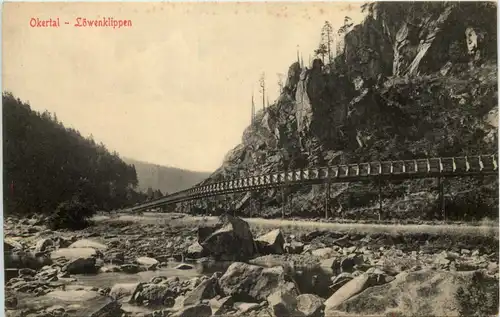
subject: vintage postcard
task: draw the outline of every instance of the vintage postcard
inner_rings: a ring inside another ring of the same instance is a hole
[[[124,317],[129,316],[251,316],[255,317],[412,316],[498,316],[499,295],[497,2],[367,2],[5,2],[2,11],[2,80],[4,311],[6,316]]]

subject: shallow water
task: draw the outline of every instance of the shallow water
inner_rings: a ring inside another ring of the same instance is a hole
[[[109,288],[118,283],[130,283],[147,282],[156,276],[173,277],[177,277],[180,279],[189,279],[203,275],[210,276],[215,272],[225,272],[232,262],[215,262],[214,261],[199,263],[189,263],[193,268],[186,270],[175,269],[181,262],[171,262],[165,267],[161,267],[154,271],[147,271],[134,274],[129,274],[121,272],[116,272],[102,273],[90,275],[71,275],[78,281],[68,283],[67,291],[77,291],[78,286],[94,287],[99,288]],[[283,265],[297,283],[301,293],[311,293],[316,294],[324,298],[328,298],[331,294],[329,288],[332,272],[318,267],[291,267],[286,263],[279,263],[272,261],[268,263],[262,263],[261,266],[266,267],[272,267],[278,265]],[[38,301],[33,301],[32,294],[24,297],[19,297],[19,307],[32,307],[37,305],[47,307],[64,302],[64,300],[53,300],[45,296],[38,298]],[[148,313],[154,311],[149,308],[136,306],[123,302],[122,309],[129,312],[137,312]],[[96,303],[90,302],[85,302],[84,306],[89,309],[95,308]]]
[[[120,283],[129,283],[148,282],[153,278],[158,276],[171,277],[179,277],[179,279],[189,279],[204,275],[208,275],[216,271],[214,268],[208,269],[206,264],[202,263],[187,263],[193,266],[193,269],[181,270],[174,268],[180,264],[180,262],[169,262],[166,267],[161,267],[153,271],[145,271],[133,274],[131,274],[120,272],[112,272],[87,275],[77,275],[71,276],[77,279],[76,284],[86,286],[102,288],[111,287],[115,284]],[[215,267],[217,267],[221,264],[216,263]]]

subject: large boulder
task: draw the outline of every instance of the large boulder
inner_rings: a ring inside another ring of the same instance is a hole
[[[215,316],[222,316],[226,313],[233,308],[233,304],[234,304],[233,300],[231,296],[225,296],[227,297],[219,298],[215,297],[210,300],[209,303],[212,309],[212,315]]]
[[[278,291],[271,294],[267,299],[268,304],[269,302],[269,307],[275,317],[285,317],[292,316],[301,317],[305,315],[302,312],[297,310],[297,303],[296,296],[285,291]]]
[[[307,317],[320,317],[324,307],[324,299],[316,295],[312,294],[301,294],[296,298],[297,304],[297,309],[301,312]]]
[[[282,233],[280,229],[275,229],[266,234],[260,236],[255,240],[259,253],[264,254],[284,254],[284,246],[285,240]]]
[[[163,283],[158,284],[148,283],[139,283],[135,289],[133,293],[129,302],[141,306],[172,306],[175,298],[177,294],[177,290],[173,289],[169,284]]]
[[[88,257],[86,258],[79,258],[72,260],[63,267],[63,271],[65,271],[69,273],[70,274],[92,274],[97,272],[96,262],[96,258],[92,257]]]
[[[363,273],[348,282],[335,292],[331,297],[326,300],[325,305],[325,315],[335,315],[334,310],[340,305],[355,295],[360,293],[371,286],[375,285],[374,279],[371,275],[367,273]]]
[[[234,217],[226,214],[220,217],[218,222],[215,226],[207,227],[200,227],[198,230],[198,241],[202,247],[208,251],[211,255],[220,260],[244,260],[252,257],[255,253],[254,241],[248,223],[238,217]]]
[[[429,316],[458,316],[463,309],[470,308],[473,312],[479,308],[484,309],[488,301],[487,296],[491,296],[493,309],[498,309],[498,281],[488,277],[478,272],[458,272],[427,270],[412,272],[404,272],[396,276],[395,280],[390,283],[369,288],[355,296],[338,303],[334,309],[325,310],[325,314],[336,315],[347,312],[353,315],[365,314],[370,315],[389,315],[393,313],[406,316],[412,316],[417,314]],[[468,298],[460,295],[459,288],[468,293],[472,288],[482,288],[483,295],[478,292],[474,295],[480,297],[480,307],[474,305],[478,298]],[[494,311],[487,314],[494,315],[499,311]]]
[[[249,302],[259,302],[267,299],[268,296],[278,291],[288,291],[298,296],[299,294],[298,287],[291,277],[286,274],[284,269],[280,266],[269,268],[265,268],[240,262],[236,262],[231,265],[220,279],[219,284],[224,295],[233,297],[236,301]]]
[[[109,295],[110,296],[116,300],[118,300],[129,301],[132,295],[135,291],[139,285],[139,283],[116,283],[111,289]]]
[[[186,256],[187,258],[196,259],[200,258],[206,255],[207,252],[206,251],[198,242],[196,242],[189,246],[186,252]]]
[[[196,305],[201,303],[201,300],[214,298],[219,292],[218,284],[216,279],[212,277],[212,278],[203,281],[194,289],[185,296],[184,302],[184,306]]]

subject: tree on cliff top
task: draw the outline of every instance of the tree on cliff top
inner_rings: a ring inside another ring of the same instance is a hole
[[[325,65],[325,57],[327,57],[329,64],[333,62],[334,54],[333,55],[334,42],[334,38],[335,38],[332,25],[329,21],[325,21],[325,22],[321,30],[321,38],[319,46],[314,52],[316,56],[320,57]]]

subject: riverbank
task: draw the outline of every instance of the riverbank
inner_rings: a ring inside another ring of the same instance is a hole
[[[118,315],[98,315],[103,316],[168,316],[178,314],[188,309],[198,309],[197,314],[204,316],[208,311],[204,305],[210,306],[210,316],[219,304],[225,307],[224,315],[241,316],[268,316],[283,299],[254,297],[258,293],[273,293],[277,287],[302,296],[318,304],[323,316],[328,309],[358,315],[384,314],[395,309],[407,313],[430,304],[431,313],[440,314],[457,313],[463,305],[455,296],[459,288],[470,289],[474,274],[481,274],[492,280],[498,279],[498,227],[482,226],[444,225],[440,226],[420,225],[405,226],[319,223],[304,221],[286,221],[251,218],[246,220],[253,240],[273,230],[271,236],[264,237],[273,247],[264,254],[253,254],[246,264],[235,267],[230,265],[240,261],[221,262],[213,260],[198,244],[198,226],[214,226],[217,217],[195,217],[179,214],[160,214],[146,213],[142,215],[95,216],[93,226],[76,232],[48,230],[41,221],[30,219],[5,219],[4,230],[6,238],[6,293],[8,297],[8,316],[55,316],[60,312],[65,312],[70,316],[88,315],[109,310]],[[451,308],[441,309],[426,295],[419,294],[416,307],[408,307],[403,298],[429,286],[444,301],[452,301]],[[374,304],[352,306],[357,300],[372,301],[377,298],[401,298],[396,307],[388,302],[378,306]],[[243,281],[249,286],[247,298],[229,286]],[[347,291],[346,286],[352,293],[339,303],[329,299]],[[298,309],[297,303],[284,305],[293,310]],[[288,283],[290,277],[296,285],[289,289]],[[84,306],[75,304],[75,299],[86,302]],[[195,306],[190,305],[194,295],[197,299]],[[215,286],[213,290],[206,290],[207,285]],[[270,282],[256,283],[263,278]],[[214,280],[227,282],[213,284]],[[245,248],[239,241],[238,248]],[[226,302],[228,295],[233,302]]]
[[[399,234],[412,233],[473,236],[485,236],[498,237],[499,227],[496,221],[486,220],[481,223],[449,222],[450,223],[436,222],[423,222],[419,224],[407,224],[384,222],[383,223],[345,221],[340,223],[305,219],[275,219],[253,218],[241,218],[249,223],[252,228],[265,230],[279,227],[283,231],[305,232],[305,233],[317,230],[326,231],[333,231],[357,233],[368,233]],[[147,212],[141,215],[125,214],[101,215],[94,217],[94,221],[99,222],[113,220],[146,224],[167,223],[172,226],[184,227],[185,226],[194,228],[200,225],[205,225],[215,223],[218,217],[210,216],[204,217],[187,215],[176,213],[151,213]]]

